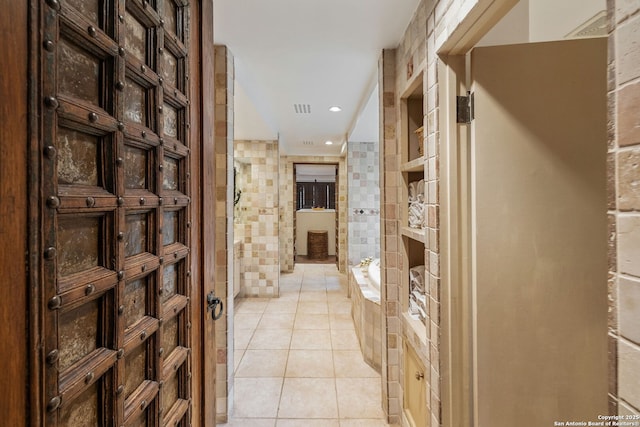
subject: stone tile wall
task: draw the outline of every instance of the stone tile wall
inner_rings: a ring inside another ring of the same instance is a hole
[[[427,337],[419,337],[404,319],[402,299],[409,297],[403,294],[401,275],[408,266],[403,266],[402,239],[400,232],[401,215],[399,202],[401,198],[403,181],[400,165],[408,160],[402,157],[400,129],[402,125],[400,110],[402,96],[417,78],[422,78],[425,125],[424,139],[431,142],[430,146],[423,141],[423,152],[429,161],[425,161],[425,207],[432,215],[437,213],[438,200],[437,155],[435,100],[432,95],[438,91],[434,83],[436,65],[434,52],[429,58],[427,24],[429,19],[433,20],[434,1],[423,0],[418,7],[398,47],[393,51],[384,51],[382,56],[381,75],[383,121],[380,132],[384,137],[382,168],[385,172],[383,188],[383,232],[384,274],[383,283],[387,284],[383,299],[383,306],[386,310],[386,340],[383,344],[383,358],[386,354],[388,390],[388,408],[389,421],[399,423],[402,417],[403,394],[403,339],[408,341],[427,369],[425,373],[426,402],[431,418],[430,425],[439,425],[440,402],[439,389],[439,359],[430,357],[439,350],[439,311],[438,231],[436,217],[428,223],[427,234],[430,238],[425,245],[425,264],[430,286],[425,286],[432,310],[427,319]],[[428,95],[432,96],[431,115],[427,107]],[[429,76],[430,69],[433,75]]]
[[[294,264],[294,237],[295,193],[293,169],[295,163],[324,164],[338,164],[337,190],[338,194],[338,204],[336,211],[338,218],[338,263],[340,272],[347,273],[347,251],[348,247],[347,234],[347,202],[348,180],[345,157],[313,156],[281,156],[280,161],[280,204],[279,208],[280,228],[280,263],[282,272],[292,272]]]
[[[241,217],[235,224],[236,238],[242,240],[243,258],[241,264],[241,295],[245,297],[277,297],[279,293],[279,277],[280,271],[279,238],[279,154],[278,141],[238,141],[234,141],[236,165],[239,161],[243,166],[236,177],[239,183],[238,187],[242,192],[239,203],[235,207],[236,212],[241,211]]]
[[[439,170],[440,148],[438,81],[439,50],[479,0],[422,0],[405,32],[402,40],[394,51],[384,50],[379,68],[381,93],[381,168],[384,172],[382,188],[382,249],[384,266],[383,281],[386,285],[386,290],[383,294],[383,306],[386,311],[385,328],[387,335],[383,345],[383,365],[388,368],[381,373],[387,384],[383,398],[390,422],[399,422],[402,414],[403,389],[402,340],[407,340],[426,367],[425,383],[430,426],[441,425],[440,322],[440,194]],[[401,191],[402,176],[400,170],[401,160],[399,131],[401,125],[400,108],[400,98],[422,71],[424,131],[423,151],[425,158],[424,172],[427,221],[425,251],[425,262],[428,284],[426,288],[428,311],[426,326],[426,338],[419,336],[408,325],[402,316],[401,283],[402,260],[398,202]]]
[[[215,234],[215,292],[225,303],[225,314],[215,322],[217,360],[216,371],[216,422],[226,422],[233,400],[233,384],[234,380],[233,367],[233,351],[228,351],[233,342],[233,293],[228,291],[233,283],[233,223],[230,219],[233,215],[232,181],[233,177],[233,141],[234,61],[232,53],[226,46],[215,46],[214,68],[215,72],[215,132],[216,204],[215,219],[216,223]]]
[[[354,142],[348,141],[347,170],[349,192],[348,199],[348,230],[349,240],[348,261],[349,265],[356,265],[363,259],[370,256],[380,258],[380,221],[379,150],[377,142]]]
[[[294,164],[294,162],[287,160],[287,157],[282,157],[280,164],[279,176],[280,188],[280,204],[279,208],[280,230],[280,261],[281,271],[289,273],[293,272],[294,268],[294,229],[295,207]]]
[[[390,423],[401,423],[402,401],[400,378],[401,342],[400,303],[400,252],[401,239],[399,227],[399,199],[401,178],[400,173],[400,157],[396,135],[396,121],[399,116],[398,103],[396,96],[395,71],[396,67],[396,50],[384,50],[379,62],[379,78],[381,118],[380,123],[380,147],[381,193],[381,307],[383,315],[382,369],[381,374],[383,384],[382,393],[382,403]]]
[[[609,260],[610,273],[609,294],[610,381],[609,398],[612,414],[640,414],[640,113],[640,2],[629,0],[608,0],[608,13],[610,30],[609,51],[609,143],[608,158],[609,186],[608,190],[610,243]]]

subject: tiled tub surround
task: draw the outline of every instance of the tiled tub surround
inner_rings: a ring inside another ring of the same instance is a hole
[[[382,359],[382,324],[380,300],[380,289],[371,282],[367,270],[357,266],[350,269],[349,282],[349,291],[352,303],[351,312],[364,360],[377,371],[381,373]]]

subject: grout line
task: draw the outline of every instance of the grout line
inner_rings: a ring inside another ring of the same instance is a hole
[[[277,426],[279,420],[281,419],[279,415],[280,413],[280,408],[282,403],[282,399],[284,391],[284,387],[287,376],[286,377],[288,367],[291,350],[291,345],[293,340],[293,336],[295,329],[295,323],[298,313],[298,306],[300,299],[300,286],[297,291],[296,308],[293,318],[293,322],[291,326],[292,331],[291,336],[289,340],[289,347],[288,345],[286,360],[283,375],[277,409],[275,421],[274,425]]]
[[[318,284],[317,287],[324,287],[325,296],[328,297],[328,277],[337,277],[340,282],[340,287],[339,291],[343,294],[342,299],[326,300],[328,317],[329,345],[333,370],[333,380],[336,402],[337,418],[331,418],[329,419],[337,421],[339,426],[343,425],[340,410],[337,383],[335,351],[356,351],[356,349],[352,350],[339,350],[335,348],[334,336],[330,332],[341,330],[348,330],[342,328],[338,329],[332,328],[331,319],[332,315],[341,314],[350,314],[340,311],[339,313],[333,312],[328,308],[334,303],[350,302],[351,301],[347,296],[347,291],[348,283],[343,283],[341,278],[344,274],[333,274],[327,275],[326,268],[319,269],[311,264],[308,269],[302,268],[302,276],[296,290],[286,291],[291,293],[296,292],[297,298],[290,300],[296,302],[296,306],[291,327],[292,332],[287,349],[284,371],[281,383],[280,392],[275,418],[263,418],[274,421],[274,427],[277,426],[279,420],[286,420],[291,418],[280,417],[279,413],[283,395],[288,365],[290,361],[291,348],[295,329],[295,322],[299,312],[299,306],[301,302],[317,302],[315,301],[302,301],[301,296],[303,292],[317,292],[317,290],[303,290],[304,283],[306,277],[315,281],[321,275],[324,280],[324,284]],[[267,304],[261,313],[254,314],[260,314],[260,318],[252,329],[251,336],[244,351],[242,359],[246,353],[265,314],[268,304]],[[230,413],[229,421],[233,422],[233,418]],[[243,362],[240,359],[238,366]],[[311,348],[305,351],[313,351]],[[327,350],[325,349],[313,349],[316,350]],[[233,351],[238,352],[234,347]],[[331,286],[335,286],[332,282]]]

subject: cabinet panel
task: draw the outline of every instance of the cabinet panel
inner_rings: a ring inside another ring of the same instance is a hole
[[[411,347],[406,344],[404,345],[405,353],[405,375],[404,406],[405,414],[412,427],[428,427],[427,398],[427,388],[425,376],[426,370]]]

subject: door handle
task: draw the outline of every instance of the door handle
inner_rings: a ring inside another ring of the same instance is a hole
[[[212,290],[207,296],[207,312],[211,311],[211,314],[214,321],[217,320],[223,315],[224,305],[222,300],[214,295]],[[216,315],[216,309],[219,307],[218,313]]]

